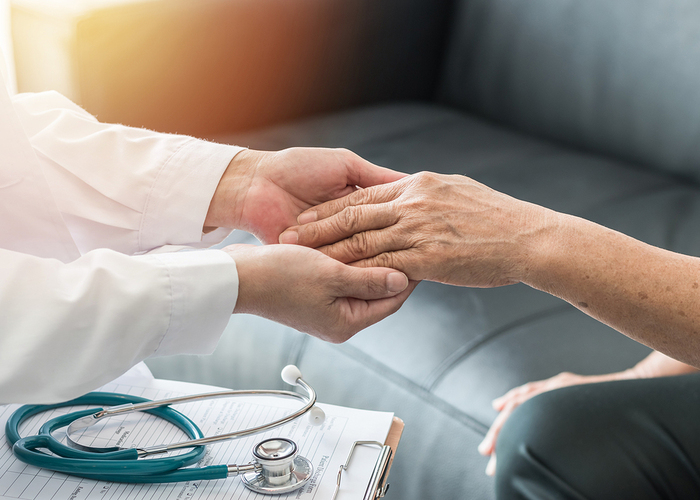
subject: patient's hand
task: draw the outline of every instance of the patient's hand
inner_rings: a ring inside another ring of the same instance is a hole
[[[651,354],[629,369],[623,371],[600,375],[585,376],[567,372],[563,372],[548,379],[524,384],[509,391],[492,402],[493,408],[500,411],[478,449],[481,454],[491,457],[486,470],[487,475],[494,475],[496,468],[496,443],[500,432],[507,420],[516,408],[531,398],[545,392],[569,386],[621,380],[672,376],[692,373],[698,371],[694,367],[671,358],[659,352],[653,351]]]
[[[405,174],[377,166],[344,149],[307,148],[292,148],[276,152],[245,150],[237,154],[230,164],[222,178],[212,200],[204,225],[211,227],[226,227],[245,230],[252,233],[265,243],[276,243],[281,232],[294,223],[301,212],[313,206],[348,194],[356,190],[356,186],[367,187],[403,178]]]
[[[365,266],[384,266],[402,270],[413,280],[424,279],[465,286],[488,287],[520,282],[527,269],[531,240],[527,237],[542,226],[549,210],[514,199],[463,176],[420,173],[395,182],[356,191],[343,198],[325,203],[301,214],[298,220],[301,224],[290,228],[280,236],[280,243],[294,243],[317,248],[324,253],[342,262]]]
[[[569,386],[617,380],[625,378],[637,378],[630,369],[624,372],[593,376],[585,376],[567,372],[563,372],[548,379],[528,383],[510,390],[504,395],[492,401],[492,405],[499,413],[492,424],[478,448],[480,454],[491,457],[486,468],[486,474],[492,476],[496,471],[496,443],[501,430],[515,409],[529,399],[545,392]]]
[[[391,269],[381,268],[357,268],[345,265],[313,249],[282,245],[259,246],[249,245],[232,245],[223,249],[235,259],[239,277],[239,294],[234,312],[255,314],[276,321],[334,343],[344,342],[358,332],[398,310],[414,288],[417,283],[410,283],[404,274]]]

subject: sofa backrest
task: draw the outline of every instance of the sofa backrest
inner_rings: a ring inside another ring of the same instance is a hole
[[[607,154],[700,180],[700,3],[688,0],[459,0],[454,11],[453,26],[439,92],[440,100],[527,132],[596,152]]]

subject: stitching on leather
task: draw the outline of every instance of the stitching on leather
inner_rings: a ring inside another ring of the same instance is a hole
[[[332,347],[345,356],[374,372],[384,379],[402,388],[413,395],[421,399],[434,408],[442,413],[455,420],[481,435],[485,435],[489,427],[474,418],[434,395],[419,385],[385,366],[372,357],[357,348],[347,344],[337,345]],[[298,361],[300,362],[308,349],[304,348],[299,354]],[[304,347],[308,346],[308,341],[304,338]]]
[[[537,312],[509,323],[475,338],[447,358],[427,376],[425,384],[426,390],[432,391],[444,378],[455,367],[465,358],[492,340],[526,324],[541,320],[574,309],[569,303],[564,304],[542,311]]]

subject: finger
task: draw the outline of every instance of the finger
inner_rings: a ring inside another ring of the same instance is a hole
[[[483,440],[479,445],[478,448],[479,453],[483,455],[490,455],[494,453],[497,439],[500,432],[503,426],[514,410],[519,405],[515,404],[510,404],[499,413]]]
[[[381,299],[399,294],[409,286],[409,281],[406,275],[393,269],[381,268],[368,268],[364,269],[347,266],[342,266],[345,270],[340,276],[336,289],[337,296],[367,300]]]
[[[335,193],[333,193],[333,198],[342,198],[358,190],[359,189],[355,186],[348,185],[343,189]]]
[[[349,238],[327,246],[318,247],[318,250],[330,257],[344,263],[353,263],[354,267],[387,267],[403,271],[402,268],[397,267],[401,261],[398,254],[410,248],[409,235],[398,227],[394,226],[386,229],[362,232],[353,235]]]
[[[340,212],[347,207],[361,205],[385,203],[394,199],[399,196],[402,185],[395,183],[386,184],[357,190],[344,197],[335,199],[318,205],[301,213],[297,218],[298,224],[305,224],[327,218]]]
[[[496,472],[496,468],[497,462],[495,453],[492,453],[486,467],[485,471],[486,475],[490,476],[494,476]]]
[[[283,232],[279,238],[280,243],[295,244],[316,248],[343,240],[355,234],[370,230],[381,229],[396,224],[400,218],[393,205],[385,203],[374,205],[364,205],[347,207],[337,214],[312,223],[292,227]]]
[[[375,267],[383,267],[390,268],[402,271],[408,276],[410,280],[417,280],[432,279],[428,274],[418,266],[414,265],[409,251],[401,251],[386,251],[375,256],[360,260],[349,262],[348,264],[354,267],[364,268]]]
[[[347,170],[347,175],[348,183],[365,188],[371,186],[393,182],[409,175],[383,167],[378,166],[366,160],[355,154],[351,155]]]
[[[492,405],[495,409],[500,411],[508,402],[522,399],[523,397],[527,398],[531,397],[535,394],[541,392],[547,381],[542,381],[530,382],[514,388],[509,391],[504,395],[492,401]]]

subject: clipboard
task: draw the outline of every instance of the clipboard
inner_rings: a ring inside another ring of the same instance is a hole
[[[345,464],[340,466],[338,473],[336,489],[331,500],[336,500],[340,489],[341,483],[342,473],[348,469],[350,464],[355,447],[363,445],[378,446],[381,450],[376,462],[366,490],[362,500],[376,500],[384,497],[389,488],[388,477],[396,450],[398,446],[405,424],[400,418],[394,416],[386,439],[384,443],[373,441],[357,441],[353,444]]]

